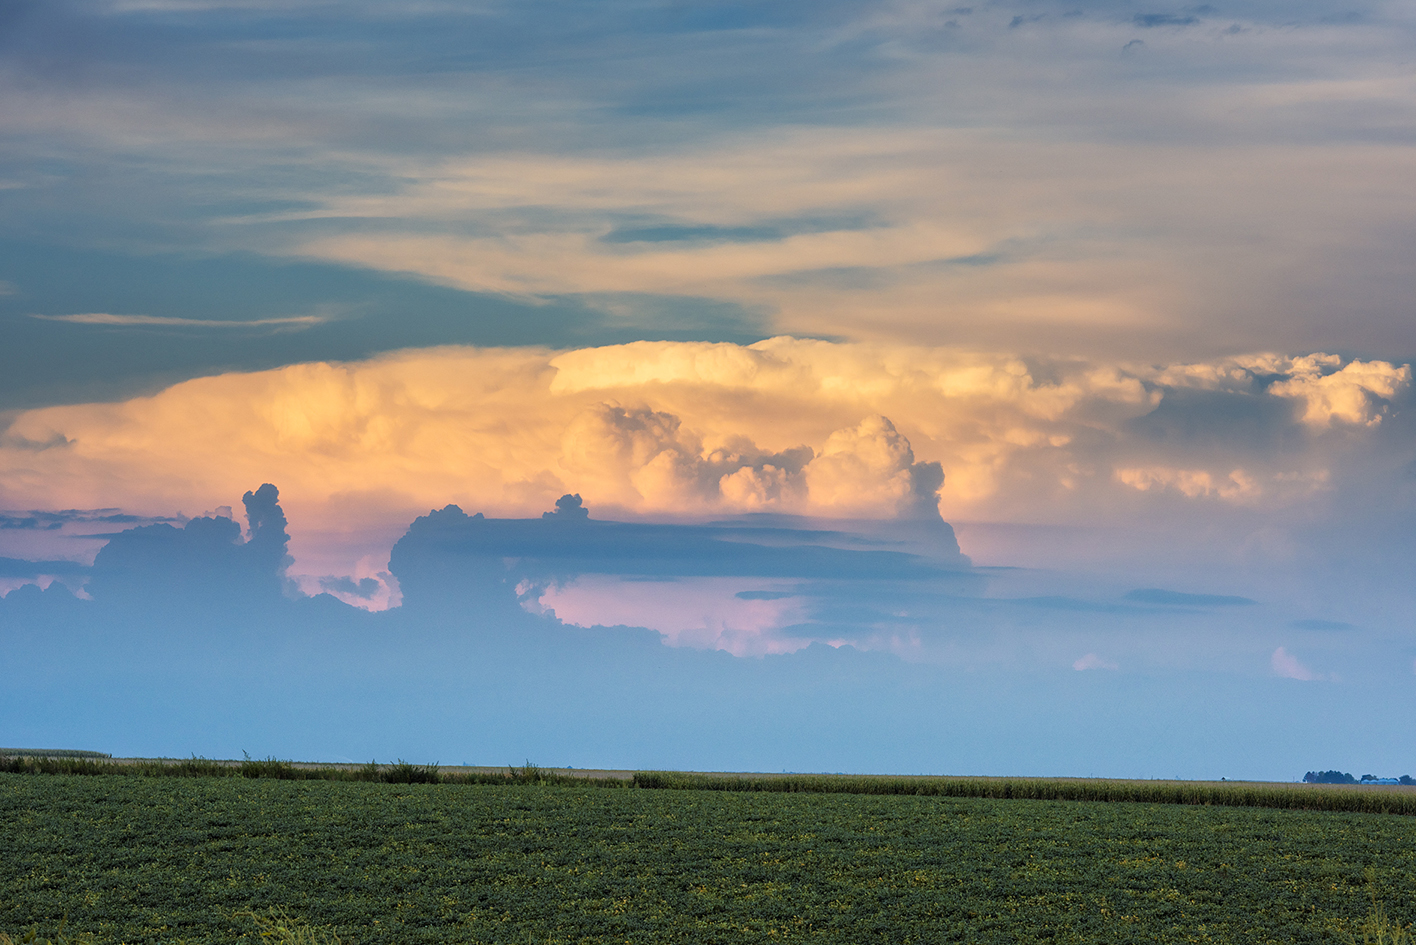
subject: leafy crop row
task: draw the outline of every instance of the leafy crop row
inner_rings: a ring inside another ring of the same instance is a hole
[[[686,790],[604,790],[593,787],[440,785],[226,778],[0,777],[0,822],[5,829],[0,869],[0,929],[56,928],[67,915],[69,935],[110,943],[249,942],[282,929],[358,945],[438,943],[630,943],[971,943],[1342,943],[1368,932],[1371,903],[1380,905],[1391,929],[1416,920],[1416,819],[1362,814],[1146,804],[1071,804],[958,797]]]

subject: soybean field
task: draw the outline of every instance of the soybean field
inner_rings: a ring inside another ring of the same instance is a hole
[[[258,942],[252,915],[281,910],[313,932],[348,943],[745,943],[749,942],[894,943],[1138,942],[1345,943],[1375,900],[1401,924],[1416,920],[1416,818],[1386,814],[1229,807],[926,796],[640,789],[566,785],[401,784],[277,779],[38,776],[0,773],[0,932],[55,928],[67,916],[66,934],[102,943]]]

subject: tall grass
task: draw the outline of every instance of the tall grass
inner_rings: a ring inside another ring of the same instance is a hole
[[[179,777],[201,777],[389,783],[393,784],[584,785],[623,787],[628,783],[622,780],[602,780],[554,772],[528,762],[522,767],[509,766],[500,772],[444,772],[438,764],[418,765],[400,759],[393,764],[380,764],[375,761],[356,767],[350,766],[300,764],[275,758],[253,759],[248,755],[240,762],[219,761],[196,757],[188,759],[147,759],[122,762],[84,757],[51,757],[46,755],[0,757],[0,773],[100,776]]]
[[[225,762],[202,758],[117,761],[91,758],[0,756],[0,773],[137,776],[150,777],[232,777],[412,784],[454,784],[625,787],[662,790],[705,790],[742,792],[829,793],[1176,804],[1314,810],[1416,815],[1416,789],[1318,785],[1074,779],[913,776],[711,774],[663,771],[638,771],[631,779],[595,778],[540,767],[530,762],[496,771],[446,772],[437,765],[416,765],[400,760],[392,765],[373,762],[360,766],[308,765],[272,758]]]
[[[733,775],[672,772],[635,772],[633,786],[648,789],[833,793],[1152,803],[1342,811],[1416,815],[1416,792],[1354,787],[1347,789],[1313,785],[1268,785],[1239,783],[1082,780],[1031,778],[976,778],[921,776],[912,777],[827,775]]]

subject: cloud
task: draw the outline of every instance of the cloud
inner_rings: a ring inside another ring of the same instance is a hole
[[[222,619],[231,614],[270,606],[281,598],[286,582],[285,571],[288,565],[286,522],[275,486],[268,484],[244,495],[248,518],[248,539],[242,542],[240,526],[227,516],[190,518],[180,530],[168,524],[143,525],[114,534],[95,557],[88,591],[100,602],[132,611],[152,611],[175,607],[189,612],[194,603],[204,609],[204,619]]]
[[[1327,429],[1336,423],[1375,427],[1391,408],[1392,401],[1411,387],[1411,365],[1399,365],[1383,361],[1346,361],[1338,355],[1319,353],[1294,358],[1267,353],[1240,357],[1224,358],[1205,363],[1178,365],[1154,372],[1155,381],[1169,386],[1246,393],[1262,392],[1298,402],[1302,422],[1314,429]]]
[[[384,586],[375,578],[363,578],[357,581],[347,576],[324,576],[319,579],[319,585],[324,591],[337,594],[342,597],[352,597],[364,601],[372,599]]]
[[[1071,666],[1075,671],[1097,670],[1119,670],[1119,664],[1104,659],[1093,653],[1089,653],[1077,659]]]
[[[1138,27],[1151,28],[1166,26],[1188,26],[1200,22],[1196,16],[1161,13],[1153,13],[1151,14],[1137,14],[1133,17],[1133,21]]]
[[[317,363],[192,380],[131,401],[30,410],[14,416],[0,450],[0,484],[9,500],[36,509],[119,503],[133,514],[170,516],[175,509],[205,509],[259,481],[281,481],[284,502],[306,526],[347,544],[360,527],[387,529],[385,507],[406,515],[450,502],[496,515],[541,515],[562,494],[578,492],[598,516],[705,516],[765,512],[848,518],[929,516],[936,507],[947,519],[1104,522],[1169,510],[1198,526],[1193,510],[1224,505],[1268,513],[1347,495],[1343,469],[1401,432],[1389,422],[1349,424],[1350,437],[1340,442],[1286,408],[1292,398],[1273,387],[1311,374],[1301,359],[1268,356],[1142,367],[1069,358],[1031,359],[967,349],[849,343],[779,337],[756,343],[644,342],[566,350],[444,347],[344,363]],[[1380,362],[1329,363],[1322,377],[1356,376],[1393,394],[1387,418],[1397,418],[1410,384],[1407,369]],[[1178,419],[1200,445],[1138,422],[1198,389],[1227,401],[1193,404]],[[353,504],[334,515],[324,504],[330,494],[380,494],[377,508]],[[294,570],[311,578],[340,573],[327,556]],[[1240,425],[1230,423],[1234,401],[1265,406]],[[66,445],[40,452],[14,445],[47,440]],[[297,540],[296,557],[320,553]]]
[[[902,551],[899,541],[877,540],[799,525],[795,528],[748,518],[700,525],[614,522],[592,517],[566,517],[555,514],[523,519],[492,518],[479,513],[469,515],[453,504],[418,518],[394,547],[390,570],[403,586],[424,580],[424,571],[439,574],[458,567],[495,577],[494,583],[561,580],[586,573],[663,578],[700,577],[788,578],[939,581],[950,571],[968,567],[968,560],[960,556],[948,526],[936,520],[933,524],[939,531],[931,554]]]
[[[1154,588],[1132,590],[1124,595],[1125,600],[1165,606],[1204,607],[1250,606],[1256,604],[1254,600],[1239,596],[1186,593]]]
[[[1272,394],[1295,399],[1303,404],[1302,422],[1316,428],[1327,428],[1337,422],[1367,426],[1376,426],[1389,409],[1391,400],[1411,385],[1411,369],[1409,365],[1395,366],[1386,362],[1354,362],[1339,367],[1341,360],[1333,356],[1317,355],[1295,361],[1289,370],[1290,378],[1275,384],[1269,389]]]
[[[88,567],[78,562],[68,561],[37,561],[0,557],[0,577],[5,579],[71,576],[81,576],[88,572]]]
[[[1205,470],[1190,470],[1159,467],[1117,469],[1114,474],[1117,481],[1139,491],[1174,489],[1189,498],[1214,497],[1229,500],[1241,500],[1255,497],[1260,494],[1260,487],[1251,475],[1240,469],[1235,469],[1222,478]]]
[[[252,23],[282,16],[279,4],[149,0],[129,5],[65,5],[18,19],[4,98],[16,142],[7,156],[7,221],[30,244],[55,247],[100,241],[134,250],[320,258],[523,298],[614,293],[708,299],[775,318],[767,332],[1000,347],[1026,336],[1031,351],[1175,358],[1273,345],[1292,350],[1404,351],[1409,276],[1399,262],[1411,221],[1406,146],[1390,129],[1408,126],[1410,95],[1398,22],[1375,8],[1362,23],[1320,23],[1331,10],[1247,2],[1224,10],[1242,32],[1227,34],[1200,8],[1074,10],[1007,3],[962,14],[922,2],[724,6],[711,15],[627,4],[598,5],[594,16],[565,5],[297,4],[307,30],[270,45],[245,42]],[[77,174],[102,168],[111,184],[98,194],[64,187],[54,157]],[[182,7],[207,11],[176,32],[155,28]],[[1117,55],[1144,27],[1152,56]],[[359,63],[348,65],[344,41],[361,43]]]
[[[139,516],[124,512],[118,508],[82,510],[74,509],[49,511],[43,510],[33,510],[25,512],[0,512],[0,530],[30,530],[59,531],[72,526],[98,525],[110,527],[116,525],[147,524],[179,521],[171,516]]]
[[[303,328],[322,324],[330,319],[326,317],[312,315],[248,320],[221,320],[141,315],[125,315],[102,313],[85,313],[65,315],[30,315],[41,320],[77,324],[116,327],[183,327],[219,329],[242,329],[266,327],[284,327]]]
[[[803,601],[789,594],[763,591],[740,591],[743,582],[723,579],[663,582],[636,582],[592,575],[546,589],[537,599],[537,605],[564,622],[578,626],[613,625],[641,626],[655,629],[669,646],[723,650],[740,657],[797,652],[812,643],[808,628],[785,629],[801,623],[807,614]]]
[[[1284,647],[1278,647],[1272,654],[1270,662],[1273,673],[1280,677],[1304,681],[1322,680],[1323,676],[1315,673],[1310,669],[1302,664],[1296,657],[1288,653]]]

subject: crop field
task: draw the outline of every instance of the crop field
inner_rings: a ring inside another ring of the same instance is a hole
[[[216,777],[175,778],[0,774],[0,932],[54,929],[66,915],[68,932],[112,943],[228,942],[260,939],[251,915],[279,907],[314,930],[348,943],[702,943],[771,942],[892,943],[1147,942],[1344,943],[1375,899],[1402,924],[1416,917],[1416,819],[1397,815],[1255,808],[927,796],[643,789],[545,785],[407,784]]]

